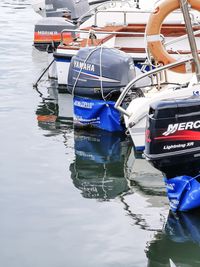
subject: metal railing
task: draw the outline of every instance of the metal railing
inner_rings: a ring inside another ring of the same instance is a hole
[[[119,13],[123,14],[123,25],[127,25],[127,14],[139,14],[137,13],[144,14],[150,14],[151,11],[134,10],[129,10],[131,11],[125,10],[127,11],[123,10],[125,11],[121,10],[98,10],[95,12],[94,19],[94,25],[97,25],[97,15],[100,13],[116,13],[121,14]]]
[[[128,4],[130,8],[132,5],[130,4],[130,0],[108,0],[110,1],[103,2],[99,4],[93,8],[88,11],[80,17],[79,18],[77,21],[78,24],[80,25],[83,19],[87,16],[91,15],[93,12],[95,16],[95,14],[98,10],[100,8],[104,6],[105,7],[109,5],[110,4],[119,3]],[[135,3],[136,9],[137,7],[137,3]]]
[[[92,29],[88,30],[70,29],[65,29],[61,31],[61,42],[63,42],[64,36],[63,38],[64,33],[70,33],[68,32],[75,33],[85,33],[89,35],[91,32],[95,34],[106,34],[121,35],[119,34],[123,35],[125,34],[128,35],[141,35],[143,38],[145,34],[144,32],[129,32],[123,31],[125,32],[121,31],[122,32],[114,31],[100,31]]]
[[[133,88],[134,84],[140,80],[153,75],[161,72],[178,66],[183,64],[187,62],[193,62],[194,60],[192,56],[189,57],[178,61],[173,63],[162,66],[147,72],[143,74],[138,76],[128,83],[128,84],[124,89],[118,99],[115,105],[115,108],[121,112],[123,114],[129,117],[133,114],[130,113],[125,109],[121,107],[122,102],[123,102],[125,97],[129,91],[129,90]]]
[[[169,41],[164,43],[165,46],[168,46],[175,43],[183,40],[188,38],[188,34],[184,34],[186,35],[183,35],[174,39],[175,40],[171,40]],[[200,30],[197,30],[192,33],[195,35],[195,36],[199,34],[200,34]]]
[[[66,33],[70,33],[68,32],[75,33],[86,33],[90,34],[91,30],[94,34],[113,34],[124,35],[122,34],[131,35],[140,35],[143,37],[147,36],[146,35],[145,32],[133,32],[119,31],[121,32],[113,31],[101,31],[93,29],[88,30],[72,29],[65,29],[61,31],[61,42],[63,42],[63,34]],[[166,42],[164,42],[164,46],[166,47],[168,46],[184,40],[188,38],[188,35],[186,34]],[[197,31],[193,31],[194,36],[200,34],[200,30],[195,30]],[[161,34],[161,41],[163,38],[163,41],[165,37]],[[134,13],[135,13],[135,11],[129,11],[127,12]],[[121,11],[122,13],[125,11]],[[112,12],[111,10],[110,12]],[[147,43],[147,40],[146,41]]]
[[[133,34],[138,35],[145,36],[145,33],[143,32],[130,32],[122,31],[118,32],[114,31],[101,31],[93,29],[92,28],[93,33],[98,34],[117,34],[135,35]],[[63,41],[63,34],[66,33],[72,32],[73,33],[88,33],[88,35],[91,31],[92,30],[88,30],[72,29],[65,29],[61,31],[61,41]],[[176,37],[175,39],[165,42],[164,43],[165,46],[168,46],[180,41],[184,40],[188,38],[188,35],[186,34],[179,37]],[[199,34],[200,34],[200,30],[197,30],[192,33],[195,35],[195,36]],[[165,38],[164,37],[161,33],[161,40]]]

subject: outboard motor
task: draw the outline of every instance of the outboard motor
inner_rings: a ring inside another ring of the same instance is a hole
[[[74,0],[45,0],[46,12],[46,16],[49,17],[68,17],[68,15],[71,20],[75,20],[77,19],[84,14],[89,11],[89,4],[87,0],[78,0],[80,1]]]
[[[168,195],[170,202],[170,206],[173,211],[180,210],[185,211],[200,206],[200,178],[199,174],[200,168],[200,97],[192,97],[185,99],[164,100],[155,103],[150,106],[147,122],[145,150],[144,154],[147,160],[156,168],[163,172],[165,176],[165,181]]]
[[[89,11],[89,4],[87,0],[78,0],[80,1],[74,0],[31,0],[31,4],[35,12],[39,14],[44,17],[65,17],[70,16],[72,20],[75,20]]]
[[[44,18],[37,22],[35,26],[34,39],[34,46],[37,50],[45,52],[53,52],[54,49],[60,44],[61,38],[61,32],[65,29],[72,30],[76,29],[76,25],[72,22],[67,20],[60,17],[54,17],[50,18]],[[71,33],[69,32],[65,32],[67,33],[63,33],[63,39],[71,38]]]
[[[44,17],[37,22],[35,26],[34,33],[34,45],[38,50],[42,51],[46,51],[47,47],[51,46],[53,41],[54,48],[61,42],[61,32],[65,29],[73,30],[77,28],[76,22],[78,18],[79,18],[87,12],[89,11],[89,5],[87,0],[78,0],[80,1],[72,0],[45,0],[45,9],[43,9],[43,5],[39,3],[36,5],[35,3],[35,10],[41,10],[40,14],[41,13],[45,13],[46,17]],[[65,39],[72,36],[70,32],[64,34],[63,37]],[[88,17],[87,15],[83,20],[84,22]]]
[[[114,108],[115,102],[123,89],[135,76],[135,68],[133,60],[130,56],[125,53],[113,48],[99,47],[85,47],[87,48],[80,49],[77,55],[73,57],[69,67],[68,82],[68,90],[74,97],[74,120],[75,126],[88,126],[103,129],[109,131],[122,131],[124,130],[119,112]]]

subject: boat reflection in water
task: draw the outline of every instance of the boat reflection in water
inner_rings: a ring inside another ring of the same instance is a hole
[[[152,232],[162,231],[163,221],[167,217],[168,207],[168,202],[166,197],[165,188],[163,185],[161,173],[152,167],[142,158],[136,158],[129,139],[123,135],[115,134],[110,134],[104,131],[98,131],[94,130],[89,132],[81,131],[74,131],[74,141],[75,161],[70,165],[71,177],[76,188],[80,190],[83,197],[90,199],[96,199],[102,201],[107,201],[112,200],[117,202],[124,211],[124,214],[130,218],[131,224],[136,225],[140,228]]]
[[[163,183],[163,178],[161,172],[156,169],[152,166],[143,158],[143,154],[141,153],[135,152],[134,147],[133,147],[129,149],[129,153],[127,154],[127,158],[125,166],[125,174],[130,183],[131,188],[132,187],[141,194],[146,197],[148,197],[150,202],[154,202],[156,203],[151,203],[156,206],[161,205],[163,205],[163,201],[160,200],[166,197],[166,192],[165,187]],[[152,196],[153,198],[150,197]]]
[[[75,158],[70,165],[71,176],[74,186],[79,189],[83,197],[89,199],[95,199],[99,201],[116,201],[124,211],[124,215],[130,219],[131,225],[135,226],[150,233],[149,237],[145,250],[149,267],[174,266],[184,267],[189,266],[199,266],[200,258],[199,248],[200,242],[200,220],[199,211],[191,213],[168,213],[169,207],[166,195],[166,191],[161,172],[152,167],[140,154],[136,154],[130,141],[124,134],[113,133],[109,133],[105,131],[91,129],[90,131],[77,130],[73,130],[72,123],[72,117],[69,119],[65,100],[59,101],[67,95],[53,95],[53,90],[47,97],[43,97],[41,102],[37,110],[38,123],[41,128],[48,131],[48,135],[55,135],[70,129],[70,135],[62,135],[66,140],[74,135],[74,150]]]
[[[107,200],[112,199],[121,194],[129,190],[129,187],[126,179],[124,176],[124,162],[128,147],[128,142],[124,134],[113,134],[99,130],[92,130],[88,132],[79,130],[74,132],[74,142],[75,160],[70,167],[72,180],[76,187],[81,190],[83,198],[93,198],[101,200]]]
[[[52,131],[51,132],[52,135],[56,135],[59,131],[59,129],[65,129],[65,126],[69,127],[70,126],[71,127],[73,122],[72,103],[72,96],[67,94],[58,94],[56,82],[52,81],[48,81],[43,90],[43,88],[37,89],[37,91],[41,97],[41,101],[37,108],[36,112],[38,124],[38,126],[44,130]]]
[[[168,266],[186,267],[196,266],[200,266],[200,210],[197,210],[190,213],[177,212],[176,214],[170,211],[168,217],[167,221],[164,228],[162,232],[157,233],[154,240],[149,243],[146,252],[147,258],[148,256],[149,267]]]
[[[118,196],[123,196],[123,200],[126,194],[129,195],[135,192],[139,192],[140,195],[146,198],[148,197],[148,201],[152,201],[151,205],[163,205],[163,203],[160,199],[166,199],[166,193],[161,173],[154,168],[140,156],[136,155],[130,140],[123,133],[111,133],[100,130],[92,130],[88,131],[78,130],[74,130],[74,143],[75,161],[71,164],[70,168],[72,175],[71,175],[74,185],[82,191],[82,195],[87,198],[108,199],[112,199]],[[157,204],[158,197],[159,199]]]
[[[111,133],[102,130],[92,129],[87,131],[78,129],[73,129],[73,116],[70,95],[66,94],[60,94],[52,84],[48,83],[48,88],[44,86],[39,92],[42,100],[38,107],[36,112],[39,126],[49,132],[45,132],[45,136],[51,136],[62,134],[65,145],[68,138],[74,138],[74,151],[75,159],[70,165],[71,177],[76,188],[81,190],[82,197],[103,200],[107,200],[117,198],[123,205],[124,210],[133,217],[137,217],[137,214],[145,210],[146,214],[155,221],[156,217],[154,213],[156,208],[156,215],[158,209],[164,210],[168,209],[168,204],[166,196],[166,192],[161,173],[150,165],[146,160],[142,158],[141,154],[136,154],[131,141],[124,133],[115,132]],[[65,134],[66,129],[69,134]]]

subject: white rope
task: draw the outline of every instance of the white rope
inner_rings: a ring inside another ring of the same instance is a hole
[[[101,94],[102,98],[106,103],[106,100],[104,96],[103,88],[102,73],[102,54],[103,48],[104,47],[100,46],[100,82]]]
[[[106,99],[104,95],[103,88],[103,82],[102,77],[103,79],[102,72],[102,56],[103,48],[101,45],[100,47],[96,47],[95,49],[91,51],[85,59],[82,65],[82,67],[81,67],[77,76],[74,84],[72,90],[72,96],[74,97],[75,88],[76,88],[78,81],[78,80],[80,77],[82,71],[84,67],[84,66],[89,58],[93,53],[99,49],[100,49],[100,87],[102,99],[106,102]]]
[[[74,98],[74,93],[78,80],[83,69],[85,64],[89,58],[98,48],[99,47],[96,48],[89,53],[88,55],[85,59],[83,63],[81,68],[80,69],[75,81],[74,86],[73,84],[72,95]]]

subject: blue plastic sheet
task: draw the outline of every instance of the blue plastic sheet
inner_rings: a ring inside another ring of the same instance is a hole
[[[200,175],[199,175],[195,177],[185,176],[180,176],[169,179],[165,178],[165,182],[171,210],[176,212],[177,211],[188,211],[188,210],[200,207],[200,184],[198,180],[196,179],[200,177]]]
[[[74,97],[74,123],[75,125],[84,127],[89,126],[96,128],[97,128],[111,132],[120,131],[124,131],[124,127],[121,122],[120,113],[114,108],[115,102],[113,101],[108,101],[92,99],[85,98],[79,97]]]

